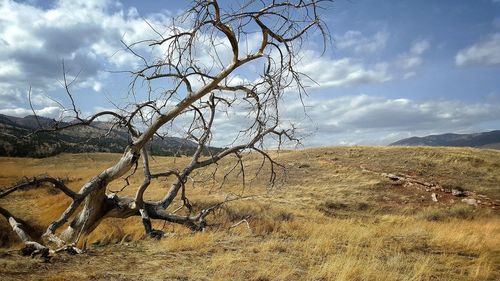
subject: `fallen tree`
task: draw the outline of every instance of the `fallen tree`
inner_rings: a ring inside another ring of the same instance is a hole
[[[301,96],[305,91],[301,80],[305,77],[295,68],[299,59],[297,55],[307,34],[314,30],[319,31],[323,39],[328,38],[318,12],[323,0],[297,1],[250,1],[236,8],[222,8],[216,0],[210,1],[197,0],[187,12],[174,20],[166,33],[157,32],[159,38],[124,45],[127,50],[142,62],[142,67],[130,72],[133,78],[130,87],[130,94],[138,101],[116,111],[103,111],[83,118],[75,103],[71,90],[72,83],[64,70],[64,87],[71,102],[69,109],[76,121],[56,124],[49,128],[41,128],[38,132],[58,131],[77,126],[87,126],[104,117],[111,121],[111,128],[127,129],[131,142],[116,163],[89,180],[76,191],[66,185],[64,181],[48,176],[28,180],[0,193],[0,198],[27,186],[42,186],[49,184],[60,190],[73,201],[60,216],[49,224],[39,243],[32,238],[25,223],[3,208],[1,213],[10,223],[12,228],[31,250],[30,254],[47,255],[48,251],[66,250],[75,253],[80,252],[75,246],[82,237],[89,234],[106,218],[127,218],[133,216],[141,217],[145,232],[152,237],[159,238],[163,236],[163,232],[152,227],[151,220],[155,219],[183,225],[195,231],[203,230],[206,226],[206,216],[224,202],[219,203],[195,213],[186,195],[186,183],[193,172],[211,165],[215,165],[222,159],[234,154],[237,168],[243,169],[241,152],[252,151],[262,156],[264,162],[270,163],[271,182],[275,180],[275,167],[279,164],[264,150],[264,144],[269,141],[277,141],[279,147],[284,140],[296,141],[293,126],[284,126],[280,120],[279,105],[286,89],[294,88]],[[198,145],[188,165],[181,170],[174,170],[167,167],[162,171],[151,171],[149,163],[150,157],[147,146],[154,136],[165,135],[174,119],[189,119],[185,134]],[[232,145],[208,157],[201,154],[213,140],[215,118],[236,107],[238,111],[244,108],[246,121],[237,133]],[[144,195],[153,180],[173,178],[174,182],[160,201],[148,201]],[[109,183],[124,178],[127,188],[136,188],[134,197],[122,196],[108,189]],[[143,182],[139,186],[131,187],[127,178],[136,171],[141,161]],[[260,70],[255,77],[237,79],[245,72],[239,71],[248,65]],[[183,214],[166,211],[177,197],[182,202]],[[152,48],[159,56],[146,57],[139,52],[139,46]],[[145,85],[148,91],[143,92],[135,91],[138,84]]]

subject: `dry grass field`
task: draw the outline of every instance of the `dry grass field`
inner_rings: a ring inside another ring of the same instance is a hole
[[[275,156],[286,168],[286,173],[280,171],[276,185],[271,188],[268,183],[269,172],[264,171],[257,177],[253,176],[262,160],[254,155],[246,155],[246,183],[243,188],[240,174],[232,173],[221,189],[222,174],[216,180],[189,185],[187,193],[196,209],[224,199],[229,194],[245,194],[246,198],[229,203],[208,217],[211,225],[205,232],[193,233],[181,226],[156,221],[154,226],[167,232],[169,236],[159,241],[144,237],[140,217],[123,220],[106,220],[86,239],[87,253],[75,256],[60,253],[48,263],[18,255],[18,249],[22,246],[11,232],[5,219],[0,217],[0,280],[390,280],[500,280],[500,211],[490,204],[468,205],[451,194],[438,192],[438,202],[431,201],[431,193],[415,186],[406,186],[385,177],[380,173],[401,173],[448,188],[460,188],[476,193],[483,202],[498,203],[500,199],[500,151],[462,148],[386,147],[334,147],[281,152]],[[106,154],[67,154],[44,159],[0,158],[0,187],[6,187],[26,177],[48,174],[63,178],[76,190],[89,178],[118,159],[120,155]],[[50,188],[19,191],[0,200],[0,206],[31,223],[41,230],[68,205],[67,199]],[[153,170],[181,167],[189,158],[156,157],[151,164]],[[169,183],[156,181],[147,194],[148,200],[161,197]],[[229,170],[234,162],[226,161],[219,165],[219,171]],[[206,178],[213,170],[206,170],[194,177],[199,180]],[[117,180],[109,189],[119,189],[124,183]],[[139,184],[140,178],[132,178],[132,186]],[[121,192],[133,194],[134,190],[130,188]],[[233,226],[244,219],[249,222]]]

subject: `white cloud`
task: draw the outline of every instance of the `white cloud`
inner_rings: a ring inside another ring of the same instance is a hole
[[[64,92],[60,82],[62,78],[62,61],[64,61],[69,82],[79,72],[78,81],[70,87],[74,91],[82,90],[99,92],[103,91],[104,85],[113,85],[112,91],[117,91],[114,83],[108,83],[109,74],[103,70],[120,68],[131,69],[139,59],[124,52],[117,52],[124,48],[120,41],[132,42],[157,36],[134,9],[124,12],[120,3],[114,0],[101,1],[97,0],[88,1],[84,0],[73,1],[65,0],[55,1],[51,7],[45,9],[19,2],[4,0],[0,2],[0,113],[22,117],[33,113],[28,104],[28,89],[32,87],[31,102],[37,114],[43,116],[57,118],[63,111],[56,102],[48,98],[46,93],[50,92],[68,105],[69,99],[58,92]],[[169,22],[166,14],[145,16],[152,26],[167,26]],[[78,104],[88,107],[88,101]],[[76,94],[75,99],[81,99]]]
[[[422,40],[415,42],[412,46],[409,53],[416,55],[420,55],[430,48],[430,44],[428,40]]]
[[[309,85],[313,87],[345,87],[368,83],[379,83],[388,81],[392,79],[391,75],[388,72],[388,65],[384,63],[377,64],[368,66],[359,61],[352,58],[343,58],[337,60],[320,56],[317,52],[311,51],[304,51],[301,63],[297,68],[302,72],[306,74],[314,80],[318,85]]]
[[[498,104],[484,103],[470,104],[458,101],[419,101],[403,98],[399,99],[361,95],[331,98],[327,100],[309,98],[305,100],[308,118],[298,110],[302,105],[298,102],[288,102],[283,107],[284,119],[303,125],[303,132],[307,134],[317,132],[314,136],[306,140],[305,144],[310,146],[317,145],[334,145],[343,142],[353,144],[385,144],[396,140],[404,135],[427,134],[433,133],[456,132],[467,130],[471,128],[477,128],[482,122],[500,122],[500,111],[498,111]],[[315,124],[315,128],[311,130],[310,122],[311,121]]]
[[[419,40],[414,42],[411,46],[409,51],[404,53],[399,56],[395,63],[396,67],[400,68],[403,72],[402,79],[408,79],[416,75],[415,69],[420,66],[423,62],[423,56],[427,50],[429,50],[431,46],[430,42],[427,40]]]
[[[416,72],[408,72],[404,74],[403,77],[404,80],[414,77],[416,74]]]
[[[96,81],[96,83],[95,81],[92,87],[95,92],[100,92],[102,89],[102,85],[101,83]]]
[[[406,57],[402,57],[399,61],[399,65],[404,69],[411,69],[416,67],[422,64],[422,58],[418,56],[404,56]]]
[[[297,69],[306,74],[318,84],[307,85],[314,88],[337,87],[349,87],[363,84],[387,82],[395,78],[404,79],[408,79],[417,75],[416,68],[423,64],[423,55],[432,47],[428,40],[424,39],[415,41],[410,47],[408,51],[394,58],[373,63],[367,63],[365,59],[360,59],[352,57],[347,57],[335,59],[325,56],[320,56],[317,52],[309,50],[302,51],[303,58]],[[389,34],[380,32],[370,37],[374,40],[369,40],[357,31],[348,31],[342,36],[336,38],[337,42],[339,48],[360,48],[355,52],[366,52],[380,50],[380,48],[371,48],[371,43],[378,42],[384,42],[376,46],[384,46]]]
[[[460,50],[455,57],[455,61],[456,65],[460,66],[483,65],[500,65],[500,33],[495,33],[484,40],[464,49]]]
[[[20,89],[16,89],[11,87],[9,84],[3,83],[0,82],[0,107],[7,107],[11,106],[20,102],[27,101],[26,97]]]
[[[380,51],[384,49],[386,45],[388,39],[390,35],[388,32],[382,31],[377,32],[373,36],[369,37],[364,36],[360,31],[351,30],[342,35],[334,37],[336,45],[339,49],[351,49],[358,53],[372,53]]]
[[[0,77],[3,76],[12,75],[17,76],[22,74],[18,64],[15,60],[7,60],[3,62],[5,63],[1,65],[0,66]]]
[[[46,96],[43,92],[34,90],[32,90],[31,98],[31,102],[33,106],[38,107],[55,107],[59,105],[54,101]]]
[[[0,83],[3,91],[0,104],[12,104],[8,99],[21,89],[23,93],[30,85],[34,89],[49,91],[62,88],[58,81],[62,80],[62,61],[64,60],[67,73],[70,77],[79,73],[76,87],[92,89],[97,92],[101,91],[104,84],[101,79],[107,79],[102,70],[130,69],[137,65],[139,59],[129,53],[122,51],[124,47],[120,41],[133,42],[149,38],[154,38],[158,36],[134,9],[123,11],[122,5],[117,0],[77,0],[57,0],[51,7],[46,9],[10,0],[2,0],[0,4]],[[151,25],[165,27],[169,24],[168,12],[163,14],[154,14],[144,17]],[[18,103],[18,107],[26,107],[27,99],[23,100],[24,104]]]
[[[20,117],[24,117],[28,115],[33,115],[33,111],[30,109],[22,108],[18,107],[16,108],[10,108],[0,109],[0,114],[4,114],[6,115]],[[36,110],[35,111],[37,115],[50,118],[58,118],[62,112],[61,108],[60,108],[56,106],[49,106],[51,107],[47,107]]]

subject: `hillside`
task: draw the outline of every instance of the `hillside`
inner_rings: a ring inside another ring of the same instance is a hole
[[[392,146],[438,146],[461,147],[472,147],[485,148],[500,149],[500,130],[496,130],[494,131],[470,134],[451,134],[431,135],[423,137],[413,137],[400,140],[390,144]]]
[[[286,168],[286,173],[279,169],[277,186],[268,186],[268,165],[258,177],[254,177],[262,159],[251,153],[244,156],[247,184],[243,187],[239,171],[232,171],[223,188],[218,188],[223,174],[234,166],[233,161],[222,161],[218,167],[218,180],[187,185],[186,193],[196,210],[225,199],[228,194],[245,194],[247,198],[228,203],[209,217],[209,226],[206,232],[194,233],[181,226],[155,221],[154,226],[170,234],[160,241],[144,237],[140,218],[108,219],[87,238],[88,252],[74,256],[59,254],[50,263],[19,256],[17,249],[21,248],[4,218],[0,217],[0,272],[3,280],[45,280],[384,280],[500,280],[500,151],[467,148],[397,147],[334,147],[291,151],[271,152]],[[48,173],[65,179],[68,185],[77,189],[88,179],[118,159],[119,154],[64,154],[42,159],[0,158],[0,186],[5,187],[23,178]],[[0,200],[0,206],[37,225],[44,226],[68,205],[67,198],[51,189],[33,189],[14,193]],[[186,157],[156,157],[151,164],[153,170],[182,168],[190,159]],[[167,183],[154,181],[147,194],[149,200],[161,198]],[[424,183],[429,183],[429,187],[390,178],[403,175]],[[211,167],[192,179],[205,179],[214,171]],[[136,186],[142,182],[138,173],[130,179],[131,186]],[[108,188],[115,191],[124,185],[118,180]],[[452,189],[462,190],[464,195],[452,195]],[[134,195],[134,188],[123,190],[125,194]],[[476,198],[476,204],[469,204],[466,200]],[[434,192],[438,201],[431,200]]]
[[[55,124],[55,120],[42,117],[28,116],[21,118],[4,115],[0,115],[0,156],[29,157],[45,157],[59,154],[63,152],[70,153],[107,152],[121,153],[130,142],[128,134],[123,129],[114,129],[110,130],[110,124],[103,122],[95,122],[90,126],[84,126],[74,127],[57,132],[30,134],[40,126],[46,128],[50,128]],[[175,137],[167,137],[163,138],[155,137],[149,148],[154,155],[170,156],[177,155],[192,155],[196,148],[196,144],[188,140]],[[217,148],[211,147],[212,152],[218,151]],[[61,123],[60,125],[64,126],[69,123]]]

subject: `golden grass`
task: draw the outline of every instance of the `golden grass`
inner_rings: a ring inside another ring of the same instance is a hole
[[[256,197],[229,203],[210,217],[212,227],[201,233],[191,233],[183,227],[155,221],[154,226],[168,232],[169,236],[160,241],[144,238],[140,218],[107,219],[87,238],[89,253],[72,257],[57,255],[51,264],[40,266],[40,261],[19,257],[13,250],[20,246],[9,232],[5,219],[0,219],[0,240],[6,248],[0,254],[0,272],[3,280],[14,280],[21,276],[25,279],[78,280],[500,280],[500,217],[498,211],[484,207],[476,208],[468,206],[458,200],[433,203],[427,192],[394,185],[377,174],[363,172],[359,165],[380,172],[398,172],[415,175],[425,180],[478,192],[500,200],[500,151],[448,148],[348,147],[287,151],[274,155],[289,168],[286,175],[280,174],[280,179],[286,179],[283,184],[268,188],[268,171],[252,179],[260,161],[255,155],[246,155],[247,183],[244,194]],[[69,185],[77,189],[89,178],[118,159],[120,155],[106,154],[66,155],[43,159],[0,158],[0,182],[4,187],[22,178],[46,173],[69,179]],[[0,200],[1,206],[42,228],[68,205],[64,196],[48,189],[20,191]],[[188,195],[197,210],[222,199],[228,194],[242,192],[241,177],[233,172],[222,189],[214,182],[188,189]],[[152,163],[153,170],[181,167],[189,159],[157,157]],[[169,182],[155,182],[147,194],[148,199],[160,199]],[[141,178],[134,176],[123,194],[132,194]],[[220,170],[229,170],[232,165],[230,161],[220,163]],[[251,229],[244,224],[229,228],[246,217]],[[206,170],[195,176],[202,179],[213,170]],[[116,182],[109,189],[119,189],[124,182]]]

